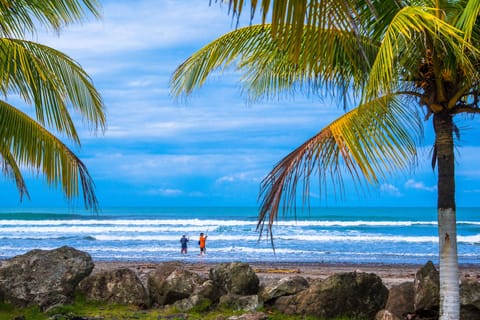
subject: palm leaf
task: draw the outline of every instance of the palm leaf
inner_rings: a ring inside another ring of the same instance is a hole
[[[58,31],[64,26],[75,22],[79,22],[85,19],[87,11],[98,18],[100,16],[99,7],[99,2],[96,0],[58,0],[54,1],[38,0],[2,0],[0,3],[0,36],[7,37],[14,37],[23,38],[26,33],[35,33],[39,22],[46,27]]]
[[[0,101],[0,149],[3,162],[11,168],[21,195],[26,192],[25,184],[16,166],[29,168],[44,175],[49,185],[56,187],[61,185],[63,192],[69,199],[78,196],[82,187],[85,207],[96,210],[98,202],[94,192],[94,184],[91,177],[82,161],[67,147],[58,139],[39,124],[25,114],[4,101]]]
[[[379,95],[394,92],[402,74],[399,69],[405,69],[418,68],[420,61],[419,54],[423,54],[423,58],[427,57],[427,52],[434,49],[428,47],[428,39],[434,39],[437,52],[451,52],[456,61],[456,66],[460,65],[468,73],[474,73],[474,64],[465,56],[465,50],[478,54],[478,49],[464,40],[462,32],[436,16],[437,10],[414,7],[406,7],[401,9],[389,24],[384,36],[375,61],[372,67],[370,79],[365,95],[366,101]],[[423,44],[423,50],[419,50],[419,44]],[[416,41],[419,37],[423,41]],[[445,61],[446,66],[449,61]]]
[[[16,183],[17,189],[20,195],[20,200],[22,200],[24,195],[29,199],[29,194],[27,188],[26,183],[23,178],[21,171],[16,162],[12,154],[10,149],[10,145],[7,145],[3,143],[0,143],[0,159],[2,166],[2,173],[8,178],[10,178]]]
[[[37,120],[42,124],[52,127],[61,132],[65,133],[75,141],[79,143],[76,131],[68,110],[70,106],[76,109],[88,123],[92,124],[95,130],[104,129],[105,119],[102,100],[85,71],[72,59],[58,51],[43,45],[28,41],[4,38],[0,38],[0,59],[4,62],[0,64],[0,89],[6,97],[9,93],[16,93],[28,103],[35,106]]]
[[[480,0],[469,0],[463,9],[456,25],[460,30],[464,31],[465,35],[465,40],[470,42],[474,27],[478,28],[477,24],[477,20],[480,13]]]
[[[290,49],[280,46],[277,40],[271,37],[271,24],[250,26],[233,31],[210,43],[198,51],[177,68],[171,79],[171,89],[173,96],[189,95],[194,89],[202,86],[210,73],[217,71],[222,71],[232,65],[236,66],[237,71],[243,74],[242,81],[251,98],[256,99],[261,96],[273,97],[285,90],[289,90],[297,86],[326,95],[334,95],[337,90],[344,92],[346,87],[352,86],[353,89],[361,91],[361,86],[366,80],[368,73],[365,68],[363,56],[355,49],[359,41],[358,36],[352,33],[339,30],[328,30],[309,28],[303,32],[317,38],[314,42],[304,41],[300,49],[300,54],[297,64],[284,53]],[[376,54],[377,46],[362,39],[364,52],[372,62]],[[335,55],[333,59],[332,51]]]
[[[367,0],[361,1],[315,0],[277,0],[273,1],[269,0],[253,0],[249,1],[241,0],[230,0],[229,5],[234,17],[240,17],[243,13],[244,7],[248,7],[247,2],[250,2],[250,16],[252,20],[256,13],[260,11],[263,23],[264,25],[269,17],[272,25],[271,34],[274,38],[278,39],[282,45],[288,43],[293,44],[286,53],[296,62],[300,54],[299,48],[302,42],[309,42],[319,40],[314,37],[310,38],[304,34],[304,30],[310,27],[322,29],[336,29],[359,35],[363,31],[357,29],[358,22],[362,19],[360,13],[368,11],[370,17],[377,17],[380,11],[376,7],[385,5],[385,7],[391,8],[396,6],[396,0],[391,1],[385,0],[381,2]],[[365,63],[369,64],[366,59]]]
[[[296,188],[303,180],[303,196],[308,198],[310,185],[310,176],[319,175],[320,186],[342,186],[343,176],[346,172],[355,182],[376,183],[387,175],[410,166],[414,163],[416,156],[416,145],[421,137],[422,127],[420,120],[416,113],[410,108],[391,96],[384,96],[354,109],[337,119],[280,161],[264,179],[262,183],[260,196],[262,200],[257,227],[262,234],[266,221],[269,227],[269,235],[272,236],[272,226],[279,213],[289,209],[294,210],[296,199]]]

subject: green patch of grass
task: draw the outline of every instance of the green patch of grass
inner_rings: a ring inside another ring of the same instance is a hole
[[[9,304],[1,303],[0,306],[0,320],[12,320],[16,318],[19,319],[22,317],[27,320],[44,320],[48,319],[48,316],[42,312],[39,307],[19,308],[14,307],[14,306]]]
[[[7,304],[0,304],[0,320],[12,320],[23,316],[24,320],[47,320],[51,319],[62,320],[71,319],[76,316],[109,320],[128,320],[132,319],[145,320],[154,320],[163,319],[174,320],[187,318],[189,320],[215,320],[241,314],[245,312],[231,310],[223,308],[221,309],[209,310],[211,303],[206,303],[188,312],[181,312],[173,308],[152,309],[144,310],[134,306],[120,305],[115,305],[93,301],[89,301],[81,297],[77,297],[74,304],[61,306],[44,313],[38,307],[34,307],[19,309]],[[262,311],[267,314],[269,320],[313,320],[318,318],[311,316],[289,316],[276,311],[272,311],[263,309]],[[350,320],[347,318],[339,318],[335,320]]]

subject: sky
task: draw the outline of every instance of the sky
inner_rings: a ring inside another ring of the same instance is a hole
[[[107,127],[105,133],[92,133],[78,122],[82,145],[73,149],[87,166],[95,182],[100,207],[129,206],[258,206],[258,196],[261,179],[288,153],[343,113],[343,108],[330,101],[301,95],[273,101],[264,100],[251,104],[247,103],[238,83],[239,75],[232,71],[212,75],[206,85],[186,100],[177,101],[170,95],[169,80],[176,67],[197,50],[221,35],[234,29],[235,25],[226,5],[215,4],[209,5],[209,0],[102,0],[102,20],[90,19],[84,23],[70,26],[58,35],[40,32],[35,40],[65,52],[79,62],[88,73],[104,99],[107,116]],[[430,124],[426,123],[425,143],[416,168],[360,191],[347,179],[345,195],[336,195],[331,189],[326,196],[311,193],[312,206],[436,206],[436,175],[429,165],[432,140]],[[477,206],[480,192],[480,173],[477,164],[480,158],[478,135],[478,119],[461,119],[459,125],[463,130],[458,146],[456,175],[457,206]],[[0,179],[2,191],[0,198],[3,207],[29,208],[34,207],[82,207],[81,198],[68,202],[59,190],[48,186],[39,175],[26,173],[30,199],[20,200],[13,182]],[[249,22],[241,21],[240,26]]]

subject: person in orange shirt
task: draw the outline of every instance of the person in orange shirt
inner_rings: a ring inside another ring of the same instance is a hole
[[[206,243],[207,235],[204,235],[203,231],[202,233],[200,233],[199,243],[200,249],[200,255],[204,255],[206,252]]]

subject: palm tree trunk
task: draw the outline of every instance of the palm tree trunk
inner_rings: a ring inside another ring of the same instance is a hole
[[[441,114],[434,115],[434,125],[436,137],[435,145],[438,169],[438,200],[437,204],[438,214],[439,250],[440,294],[440,320],[454,320],[459,319],[460,315],[459,269],[458,268],[457,245],[456,222],[455,185],[454,173],[455,173],[453,133],[453,120],[450,114]]]

